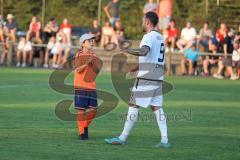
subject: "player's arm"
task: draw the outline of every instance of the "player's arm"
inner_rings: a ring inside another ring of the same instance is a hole
[[[93,57],[91,55],[88,60],[85,64],[81,65],[75,65],[78,66],[74,69],[77,70],[78,73],[80,73],[84,71],[85,69],[86,68],[87,68],[89,64],[93,61]],[[77,64],[76,60],[75,63],[76,64]]]
[[[77,72],[80,73],[84,71],[84,69],[89,65],[85,64],[77,67],[76,68]]]
[[[145,56],[149,53],[150,49],[150,47],[146,46],[142,46],[141,48],[137,49],[130,49],[132,48],[125,50],[126,53],[136,56]]]
[[[91,62],[93,67],[94,72],[98,74],[100,72],[102,65],[101,60],[97,58],[95,59]]]

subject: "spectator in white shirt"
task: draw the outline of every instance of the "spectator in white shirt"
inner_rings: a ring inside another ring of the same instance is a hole
[[[182,29],[181,34],[181,38],[177,41],[177,45],[181,52],[182,52],[187,49],[191,47],[194,42],[195,44],[196,36],[196,32],[195,28],[192,27],[190,22],[187,22],[186,25],[186,27]]]

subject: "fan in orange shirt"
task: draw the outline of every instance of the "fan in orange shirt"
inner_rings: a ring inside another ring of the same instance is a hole
[[[79,110],[78,111],[77,121],[79,132],[79,139],[83,140],[87,140],[88,138],[88,127],[97,114],[97,107],[98,105],[97,100],[96,83],[95,81],[96,77],[100,71],[102,65],[101,62],[96,55],[92,50],[94,43],[94,39],[95,39],[94,35],[89,34],[85,34],[81,36],[80,41],[80,45],[81,43],[82,50],[76,54],[74,62],[75,67],[74,76],[74,88],[75,96],[74,100],[75,104],[75,109]]]

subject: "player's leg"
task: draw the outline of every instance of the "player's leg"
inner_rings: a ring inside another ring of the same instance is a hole
[[[139,107],[135,105],[131,104],[130,103],[129,108],[126,121],[125,122],[124,128],[120,136],[119,137],[106,139],[105,140],[106,143],[116,145],[120,145],[125,144],[128,137],[130,133],[134,126],[134,125],[138,118]]]
[[[156,119],[160,132],[161,136],[161,140],[160,143],[155,146],[156,147],[162,147],[166,148],[170,147],[170,143],[168,141],[168,137],[167,126],[166,117],[162,107],[158,106],[151,106],[153,112],[154,112]]]
[[[138,118],[139,107],[135,105],[131,104],[130,103],[129,108],[126,121],[124,127],[124,128],[120,136],[119,137],[120,140],[125,141],[126,141],[130,133],[134,126],[134,125]]]
[[[170,142],[169,144],[168,140],[167,123],[165,114],[162,107],[163,103],[163,97],[162,93],[163,85],[162,87],[163,82],[157,82],[157,84],[156,85],[160,87],[155,91],[155,92],[152,99],[151,100],[151,104],[150,102],[151,108],[152,110],[155,115],[156,119],[160,132],[161,136],[161,142],[154,147],[160,147],[169,148],[170,146]]]
[[[86,118],[86,111],[85,111],[88,105],[88,100],[86,96],[84,95],[86,95],[86,91],[81,89],[77,89],[75,90],[74,91],[74,105],[76,110],[77,108],[77,124],[79,136],[80,141],[81,140],[87,140],[88,138],[85,133],[86,129],[85,128],[87,127]]]

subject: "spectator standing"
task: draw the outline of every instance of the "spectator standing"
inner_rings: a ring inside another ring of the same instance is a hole
[[[181,63],[182,75],[186,75],[187,74],[186,63],[188,63],[189,67],[189,72],[188,70],[189,75],[194,75],[194,67],[195,67],[197,63],[198,57],[199,52],[196,47],[196,44],[192,44],[191,48],[189,48],[184,51],[184,55],[181,60]]]
[[[120,0],[112,0],[107,4],[108,5],[104,7],[104,10],[108,18],[110,23],[111,23],[112,27],[114,27],[116,22],[116,21],[120,19]]]
[[[160,0],[158,9],[159,23],[159,29],[161,30],[165,30],[169,27],[169,23],[172,15],[172,0]]]
[[[205,22],[203,27],[204,28],[200,29],[199,35],[200,37],[199,41],[200,45],[201,45],[203,46],[205,51],[208,51],[209,45],[209,41],[211,40],[212,36],[213,36],[212,31],[213,30],[209,29],[209,25],[208,22]]]
[[[97,45],[100,43],[101,39],[101,26],[100,28],[98,20],[93,20],[93,25],[91,29],[90,33],[95,35],[95,41]]]
[[[166,41],[166,52],[169,52],[169,42],[171,46],[171,52],[173,53],[176,46],[176,42],[179,32],[177,28],[176,29],[176,25],[175,20],[171,20],[170,25],[170,26],[167,32],[169,33],[167,33],[168,35]]]
[[[191,47],[194,42],[195,44],[196,36],[196,32],[195,28],[192,27],[190,22],[187,22],[186,25],[186,27],[182,29],[181,33],[181,37],[180,38],[177,42],[177,45],[181,52],[182,52],[188,48],[190,48]]]
[[[149,2],[145,4],[143,11],[144,15],[145,14],[148,12],[153,12],[157,13],[158,9],[158,4],[154,1],[156,0],[149,0]]]

